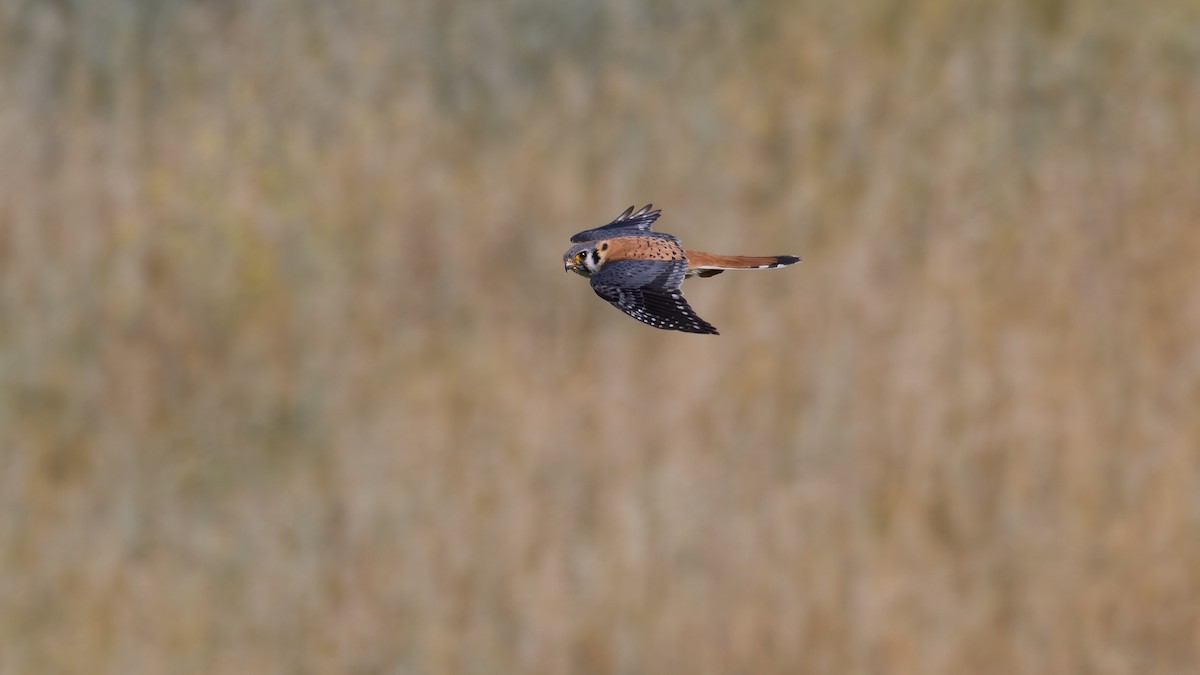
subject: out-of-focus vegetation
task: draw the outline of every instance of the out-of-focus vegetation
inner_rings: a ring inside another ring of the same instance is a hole
[[[0,0],[0,673],[613,673],[1189,673],[1200,660],[1200,15],[1195,2],[766,2],[622,1],[373,2]],[[724,333],[715,339],[653,330],[620,315],[560,267],[569,234],[651,200],[665,209],[660,225],[694,247],[730,253],[803,255],[787,270],[688,281],[691,303]]]

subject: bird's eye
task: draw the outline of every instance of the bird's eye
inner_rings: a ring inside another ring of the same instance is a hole
[[[582,260],[586,258],[588,252],[584,251],[580,251],[582,252],[577,253],[576,257],[578,260]]]

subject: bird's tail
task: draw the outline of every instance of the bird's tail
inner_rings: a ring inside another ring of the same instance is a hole
[[[699,251],[685,250],[685,255],[688,261],[687,274],[705,277],[713,276],[727,270],[746,270],[771,269],[793,264],[800,261],[800,257],[792,256],[730,256],[718,255]]]

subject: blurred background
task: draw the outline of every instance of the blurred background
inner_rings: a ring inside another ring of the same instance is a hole
[[[491,1],[0,0],[0,673],[1184,673],[1200,661],[1200,8],[1194,2],[946,1],[495,0]],[[665,210],[657,226],[706,251],[803,256],[794,268],[689,281],[684,290],[719,338],[652,330],[618,313],[560,265],[571,234],[651,201]]]

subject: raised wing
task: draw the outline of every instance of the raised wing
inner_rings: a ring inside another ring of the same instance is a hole
[[[633,205],[607,225],[580,232],[572,236],[570,241],[576,243],[595,240],[623,234],[644,233],[649,233],[651,224],[661,215],[661,210],[652,210],[652,204],[648,204],[635,212]]]
[[[686,271],[686,260],[641,260],[627,259],[609,262],[591,278],[591,285],[596,294],[633,318],[656,328],[703,334],[718,334],[716,329],[697,315],[684,298],[679,286]]]

